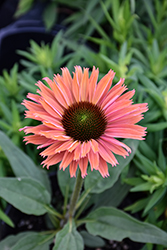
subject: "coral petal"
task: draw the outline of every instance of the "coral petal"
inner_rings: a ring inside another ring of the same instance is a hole
[[[84,68],[84,71],[82,80],[80,86],[80,97],[81,101],[87,101],[88,93],[88,74],[89,70],[88,68]]]
[[[84,157],[89,153],[90,149],[90,142],[83,142],[81,146],[81,157]]]
[[[92,139],[91,138],[90,143],[91,147],[94,152],[95,153],[99,151],[98,146],[98,142],[96,140]]]
[[[93,169],[98,170],[99,162],[99,153],[94,153],[93,150],[90,150],[88,154],[88,158],[91,166],[91,171],[93,171]]]
[[[76,172],[78,163],[76,162],[78,161],[72,161],[70,164],[69,170],[70,172],[70,176],[72,177],[76,177]]]
[[[105,96],[109,89],[112,83],[112,81],[114,77],[115,73],[111,70],[110,70],[107,75],[104,76],[97,85],[97,87],[95,91],[94,96],[92,100],[92,103],[96,104],[100,99],[101,98],[104,96]]]
[[[88,158],[86,157],[82,158],[79,160],[79,167],[81,171],[82,178],[84,178],[87,174],[88,160]]]
[[[113,154],[107,147],[107,146],[105,147],[101,144],[99,142],[99,153],[102,158],[113,166],[116,166],[114,165],[118,164],[118,162]]]
[[[103,178],[108,177],[109,176],[107,163],[106,162],[101,156],[99,159],[99,164],[98,169]]]
[[[66,167],[72,162],[74,154],[73,155],[73,151],[72,153],[67,151],[65,151],[62,161],[59,166],[59,169],[61,169],[63,168],[64,171]]]

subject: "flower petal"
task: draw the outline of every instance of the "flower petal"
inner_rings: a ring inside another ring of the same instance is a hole
[[[60,171],[63,167],[63,170],[65,170],[68,165],[72,162],[74,155],[74,153],[72,152],[65,151],[62,161],[59,166]]]
[[[99,157],[99,164],[98,169],[103,178],[110,176],[109,175],[108,170],[108,166],[105,160],[101,157]]]
[[[93,169],[98,170],[99,162],[99,153],[94,153],[93,150],[90,150],[88,154],[88,158],[91,166],[91,171],[93,171]]]
[[[102,158],[113,166],[116,166],[114,165],[118,164],[118,162],[113,154],[107,147],[107,146],[105,147],[101,144],[99,142],[99,153]]]
[[[69,170],[70,172],[70,176],[72,177],[76,177],[76,173],[78,162],[73,160],[70,164]]]
[[[127,158],[125,157],[129,155],[129,154],[124,148],[118,145],[114,144],[112,144],[112,140],[110,141],[111,140],[106,140],[103,136],[100,140],[99,138],[99,142],[104,146],[102,147],[108,147],[109,151],[110,150],[115,154],[123,156],[125,158]]]
[[[42,79],[45,80],[49,85],[53,91],[54,95],[56,99],[63,107],[67,108],[68,106],[65,98],[64,97],[63,93],[61,91],[55,81],[51,81],[48,77],[46,77]]]
[[[96,91],[98,77],[99,73],[99,69],[97,69],[99,68],[95,69],[94,65],[93,68],[92,73],[89,80],[89,91],[88,89],[89,93],[89,100],[91,103],[94,95],[95,89]]]
[[[24,141],[26,141],[26,144],[31,143],[36,145],[40,144],[44,144],[49,145],[54,142],[52,141],[54,140],[47,139],[46,137],[38,135],[31,135],[24,137]]]
[[[90,149],[90,142],[83,142],[81,145],[81,157],[84,157],[89,153]]]
[[[47,169],[49,169],[49,166],[54,165],[60,162],[62,159],[64,155],[63,151],[62,153],[59,153],[55,155],[50,156],[46,157],[48,158],[44,160],[41,164],[44,164],[43,167],[47,166]]]
[[[79,160],[81,157],[81,143],[79,143],[79,144],[74,151],[74,160]]]
[[[91,147],[94,153],[95,153],[99,151],[98,146],[98,142],[96,140],[92,139],[91,138],[90,143]]]
[[[68,150],[68,149],[71,145],[72,144],[72,140],[70,138],[70,140],[63,142],[55,151],[55,153],[59,152],[58,153],[62,151]]]
[[[87,174],[88,160],[88,158],[86,157],[82,158],[79,160],[79,167],[81,171],[81,175],[83,179]]]
[[[55,155],[55,153],[56,149],[62,145],[62,142],[58,141],[54,141],[54,143],[39,154],[44,157],[46,156]]]
[[[81,83],[80,84],[80,100],[83,101],[87,101],[88,97],[88,88],[89,90],[88,85],[88,74],[89,70],[88,68],[84,68],[84,71]]]
[[[111,70],[110,70],[107,75],[104,76],[97,85],[97,87],[94,94],[92,101],[92,103],[97,104],[97,103],[100,99],[104,98],[104,97],[107,93],[112,83],[112,81],[114,77],[115,73]]]
[[[111,106],[112,102],[113,104],[115,100],[116,102],[116,98],[117,100],[123,92],[127,89],[124,85],[122,87],[123,82],[124,84],[124,79],[122,79],[114,86],[106,97],[101,105],[101,108],[105,110],[107,107]]]
[[[132,125],[124,124],[120,127],[115,127],[113,126],[107,129],[106,128],[105,134],[110,137],[123,138],[136,139],[140,140],[144,140],[143,136],[147,135],[146,134],[146,127],[142,127],[138,125]],[[130,127],[122,126],[124,125],[128,125]]]

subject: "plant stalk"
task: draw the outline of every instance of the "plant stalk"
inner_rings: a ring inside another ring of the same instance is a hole
[[[79,169],[76,180],[74,189],[72,195],[70,203],[70,205],[68,213],[68,218],[71,219],[72,219],[72,218],[74,215],[76,208],[76,204],[78,200],[82,186],[83,182],[83,180],[81,176],[81,172],[80,169]]]

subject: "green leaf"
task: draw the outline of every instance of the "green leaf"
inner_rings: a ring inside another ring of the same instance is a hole
[[[140,141],[139,145],[139,149],[141,152],[142,153],[146,156],[151,160],[154,161],[152,160],[156,160],[156,155],[152,148],[144,141]]]
[[[74,187],[76,179],[77,178],[72,178],[70,177],[69,168],[66,168],[64,172],[63,170],[58,171],[58,183],[61,191],[64,197],[66,195],[67,189],[68,191],[69,197],[72,194]]]
[[[92,26],[94,26],[94,27],[97,31],[103,38],[104,39],[108,41],[110,41],[110,38],[109,37],[102,27],[98,24],[94,18],[93,19],[91,15],[89,15],[89,18]]]
[[[50,245],[52,241],[54,236],[52,235],[46,235],[34,232],[30,232],[32,233],[29,233],[17,241],[14,246],[13,246],[8,250],[44,250],[49,249],[49,245]]]
[[[142,84],[146,87],[145,91],[149,92],[148,93],[154,100],[157,104],[159,106],[162,108],[163,108],[165,104],[164,99],[162,94],[158,88],[156,86],[150,79],[143,75],[139,73],[138,72],[138,77]]]
[[[14,173],[17,177],[30,177],[34,179],[39,181],[44,187],[46,187],[49,192],[51,192],[50,189],[50,185],[48,177],[45,171],[38,168],[36,166],[30,158],[22,151],[16,146],[15,146],[9,138],[1,131],[0,132],[0,145],[2,148],[11,165],[12,169]]]
[[[149,182],[145,182],[143,183],[142,183],[130,189],[131,192],[148,191],[150,191],[153,185],[153,184]]]
[[[124,209],[126,211],[131,211],[131,213],[135,213],[139,211],[144,209],[146,206],[148,202],[149,198],[148,196],[147,198],[146,198],[139,200],[133,204],[129,206]]]
[[[126,178],[125,177],[124,182],[130,185],[135,186],[140,184],[143,183],[143,179],[142,179],[139,177],[133,177],[131,178]]]
[[[4,221],[5,223],[12,227],[14,227],[14,224],[10,218],[0,209],[0,220]]]
[[[2,120],[0,120],[0,126],[3,130],[4,129],[8,131],[12,130],[12,126],[7,124],[7,123]]]
[[[149,63],[147,59],[143,54],[144,53],[141,53],[138,49],[134,48],[132,48],[132,50],[134,54],[135,55],[136,55],[139,60],[144,64],[144,67],[148,67]]]
[[[13,128],[18,128],[18,124],[20,123],[20,116],[18,108],[15,101],[13,99],[11,103],[12,105],[12,121],[11,121]]]
[[[110,24],[115,30],[119,30],[119,26],[117,26],[117,25],[111,17],[108,11],[107,10],[106,6],[101,0],[100,2],[101,6],[104,12],[106,18]]]
[[[117,159],[119,163],[119,165],[113,168],[112,168],[110,164],[108,164],[109,168],[109,172],[110,176],[107,178],[103,178],[98,171],[94,170],[92,173],[89,169],[89,172],[86,178],[85,179],[85,183],[84,183],[86,191],[89,188],[91,193],[100,193],[109,188],[113,186],[116,181],[118,180],[119,176],[122,171],[129,163],[132,160],[138,146],[138,143],[140,143],[136,140],[127,140],[127,139],[123,141],[123,142],[130,147],[132,151],[130,155],[124,159],[123,157],[119,156],[117,156]]]
[[[11,124],[12,118],[12,114],[9,108],[10,107],[7,107],[4,103],[0,103],[0,107],[3,113],[5,119],[6,117],[6,122],[7,120],[9,124]]]
[[[102,207],[92,212],[85,219],[89,221],[86,223],[86,227],[89,233],[93,234],[94,235],[98,235],[102,237],[110,240],[114,240],[121,241],[125,238],[129,238],[134,241],[138,242],[147,243],[152,243],[156,244],[167,245],[167,233],[158,228],[153,225],[143,222],[139,221],[122,211],[118,209],[111,207]]]
[[[165,194],[167,190],[166,188],[162,187],[158,189],[152,194],[152,195],[144,210],[144,215],[160,200]]]
[[[7,237],[0,242],[0,249],[3,250],[9,250],[22,238],[26,235],[31,234],[31,232],[23,232],[21,233],[20,233],[16,235],[11,235]]]
[[[96,247],[101,247],[105,246],[105,241],[99,237],[98,236],[94,236],[90,234],[86,231],[82,230],[84,231],[80,231],[81,236],[82,235],[84,242],[84,243],[86,246],[95,248]]]
[[[51,29],[54,24],[55,23],[57,14],[56,9],[56,5],[53,1],[53,3],[48,4],[45,9],[44,12],[43,16],[46,28],[49,29]]]
[[[43,185],[31,178],[27,177],[17,178],[3,177],[1,178],[0,179],[0,197],[4,198],[5,200],[24,213],[28,214],[41,215],[47,212],[47,211],[44,206],[50,204],[51,197],[47,190],[45,189]]]
[[[139,169],[144,173],[147,173],[145,174],[151,175],[155,174],[156,170],[158,170],[155,164],[137,150],[136,153],[137,159],[138,157],[137,161],[135,158],[134,161],[134,162]]]
[[[158,164],[158,165],[162,171],[165,171],[166,169],[166,161],[164,153],[163,154],[162,143],[164,141],[160,140],[159,142],[158,153],[158,162],[157,160]]]
[[[53,250],[83,250],[84,248],[83,240],[81,236],[77,231],[75,225],[73,221],[69,221],[64,227],[62,230],[57,233],[56,238],[55,246],[54,246]]]
[[[148,123],[156,121],[162,116],[162,111],[160,110],[154,110],[156,109],[152,110],[152,109],[150,110],[146,113],[143,121],[141,121],[141,123],[142,125]],[[153,105],[155,106],[155,102]],[[150,109],[150,106],[149,107]]]
[[[94,202],[95,205],[94,205],[93,209],[96,209],[97,207],[106,206],[112,206],[116,207],[119,206],[119,205],[128,193],[130,186],[126,184],[122,184],[120,178],[119,178],[117,182],[110,188],[99,194],[94,194],[92,198],[91,198]],[[112,199],[109,199],[109,197],[112,197]]]
[[[167,122],[157,122],[159,123],[149,124],[145,124],[143,125],[147,127],[147,131],[150,132],[154,132],[166,129],[167,127]]]
[[[125,60],[127,52],[127,41],[126,41],[122,44],[119,54],[119,58],[120,62],[123,62]]]
[[[52,240],[48,239],[48,235],[44,235],[37,233],[33,233],[30,235],[26,236],[22,239],[17,242],[11,249],[12,250],[44,250],[49,249],[49,245],[51,244]]]
[[[14,15],[15,17],[19,17],[19,16],[24,14],[25,13],[29,10],[31,9],[29,8],[31,8],[34,1],[35,0],[19,0],[18,6],[16,11]]]

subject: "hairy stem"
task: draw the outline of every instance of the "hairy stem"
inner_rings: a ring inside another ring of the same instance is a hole
[[[81,172],[80,169],[79,169],[76,180],[74,189],[72,195],[70,203],[69,211],[68,212],[68,216],[70,220],[74,215],[76,208],[76,204],[78,200],[82,186],[83,182],[83,180],[81,176]]]

